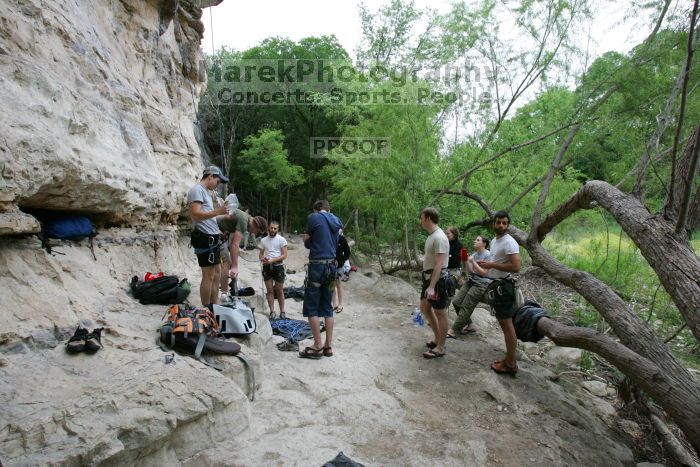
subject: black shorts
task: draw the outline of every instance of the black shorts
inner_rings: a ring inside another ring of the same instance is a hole
[[[221,263],[221,259],[220,250],[217,248],[211,252],[207,252],[199,254],[196,254],[198,261],[199,266],[203,268],[218,265]]]
[[[447,308],[448,304],[448,297],[444,291],[444,287],[440,287],[440,281],[444,279],[440,279],[435,287],[436,299],[427,299],[428,303],[436,310],[442,310]],[[429,273],[426,280],[425,273],[423,276],[421,294],[421,299],[427,298],[426,293],[428,287],[430,283],[430,275]]]
[[[204,233],[197,229],[195,229],[191,235],[191,244],[195,249],[195,253],[197,257],[199,266],[203,268],[218,265],[221,261],[220,249],[221,241],[221,237],[218,235],[212,235]]]
[[[272,265],[265,264],[263,267],[263,277],[265,281],[272,280],[276,283],[283,283],[285,279],[285,269],[284,265],[277,265],[279,264]]]
[[[504,279],[499,279],[491,282],[488,287],[486,292],[490,305],[495,312],[495,317],[498,319],[508,319],[514,317],[517,311],[515,304],[515,285],[512,280]]]

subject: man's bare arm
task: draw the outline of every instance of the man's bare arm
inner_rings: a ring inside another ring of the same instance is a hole
[[[479,261],[478,263],[482,268],[489,269],[496,269],[505,272],[517,273],[520,271],[521,261],[521,257],[519,253],[515,253],[513,254],[507,255],[507,262],[503,263],[497,263],[490,261]]]
[[[202,211],[203,203],[196,201],[190,202],[190,211],[191,219],[195,222],[197,222],[223,215],[227,213],[227,204],[225,203],[218,208],[211,211]]]

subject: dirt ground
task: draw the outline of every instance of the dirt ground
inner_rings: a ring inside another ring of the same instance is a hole
[[[634,465],[632,454],[619,435],[608,427],[611,409],[573,383],[562,380],[550,382],[551,370],[522,360],[517,377],[496,375],[489,368],[490,362],[503,356],[503,340],[496,321],[484,310],[475,311],[477,334],[448,341],[447,356],[434,360],[423,359],[424,343],[433,337],[429,327],[414,327],[410,317],[418,302],[418,292],[404,281],[361,269],[345,285],[345,310],[336,317],[334,356],[318,360],[300,359],[296,352],[279,351],[272,340],[264,352],[264,382],[251,409],[251,427],[235,441],[236,450],[213,453],[208,458],[227,465],[322,465],[341,451],[363,465],[438,466],[526,465],[551,466],[570,465]],[[287,285],[302,285],[307,252],[298,239],[291,239],[287,268],[298,271],[288,276]],[[241,263],[241,284],[261,288],[256,252],[246,252]],[[302,319],[300,302],[287,300],[288,317]]]

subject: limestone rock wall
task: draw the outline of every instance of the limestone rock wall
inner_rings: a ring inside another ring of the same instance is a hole
[[[199,48],[203,25],[200,20],[202,12],[194,0],[9,0],[0,2],[0,211],[0,234],[32,233],[39,228],[31,219],[17,219],[18,209],[54,209],[86,212],[111,225],[173,223],[182,212],[186,191],[197,178],[203,164],[194,132],[197,102],[207,80]]]
[[[165,354],[156,344],[156,333],[167,306],[143,306],[128,295],[128,278],[151,270],[188,277],[194,285],[192,302],[198,302],[198,268],[186,234],[175,223],[182,216],[186,192],[197,179],[203,165],[195,134],[196,104],[206,82],[199,46],[203,29],[200,5],[209,6],[221,1],[173,0],[3,0],[0,4],[0,291],[0,401],[0,465],[175,465],[184,463],[201,451],[245,430],[249,424],[252,380],[236,357],[217,358],[226,369],[220,373],[186,356],[177,355],[171,364],[164,361]],[[46,253],[32,234],[40,230],[37,220],[30,213],[37,209],[84,212],[100,226],[94,258],[86,243],[54,242],[55,257]],[[62,346],[80,323],[89,329],[104,327],[103,349],[94,354],[68,355]],[[263,379],[260,351],[271,335],[269,323],[263,317],[257,334],[240,342],[255,371],[255,385],[260,386]]]
[[[245,395],[250,395],[254,380],[235,357],[209,357],[226,367],[221,373],[187,356],[176,355],[173,363],[165,363],[165,354],[156,344],[156,333],[167,306],[141,305],[127,294],[130,275],[161,270],[191,279],[196,289],[198,268],[187,239],[175,229],[154,231],[115,228],[101,233],[96,240],[94,261],[86,240],[80,243],[58,242],[55,248],[65,254],[52,256],[40,249],[36,238],[12,239],[0,242],[0,311],[4,324],[0,334],[0,400],[4,401],[0,416],[0,464],[8,465],[179,465],[199,452],[244,431],[249,425],[250,405]],[[264,380],[261,351],[272,335],[269,322],[258,314],[259,333],[238,340],[254,369],[255,386],[259,388]],[[102,339],[105,348],[93,354],[68,355],[62,347],[79,323],[88,328],[105,327]]]

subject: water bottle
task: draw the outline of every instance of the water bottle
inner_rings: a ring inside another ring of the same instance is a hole
[[[239,206],[239,202],[237,197],[235,193],[231,193],[226,197],[226,201],[228,204],[228,213],[231,215],[237,210]]]
[[[414,325],[419,327],[424,325],[424,320],[421,311],[418,309],[416,309],[413,314],[413,316],[412,320]]]

